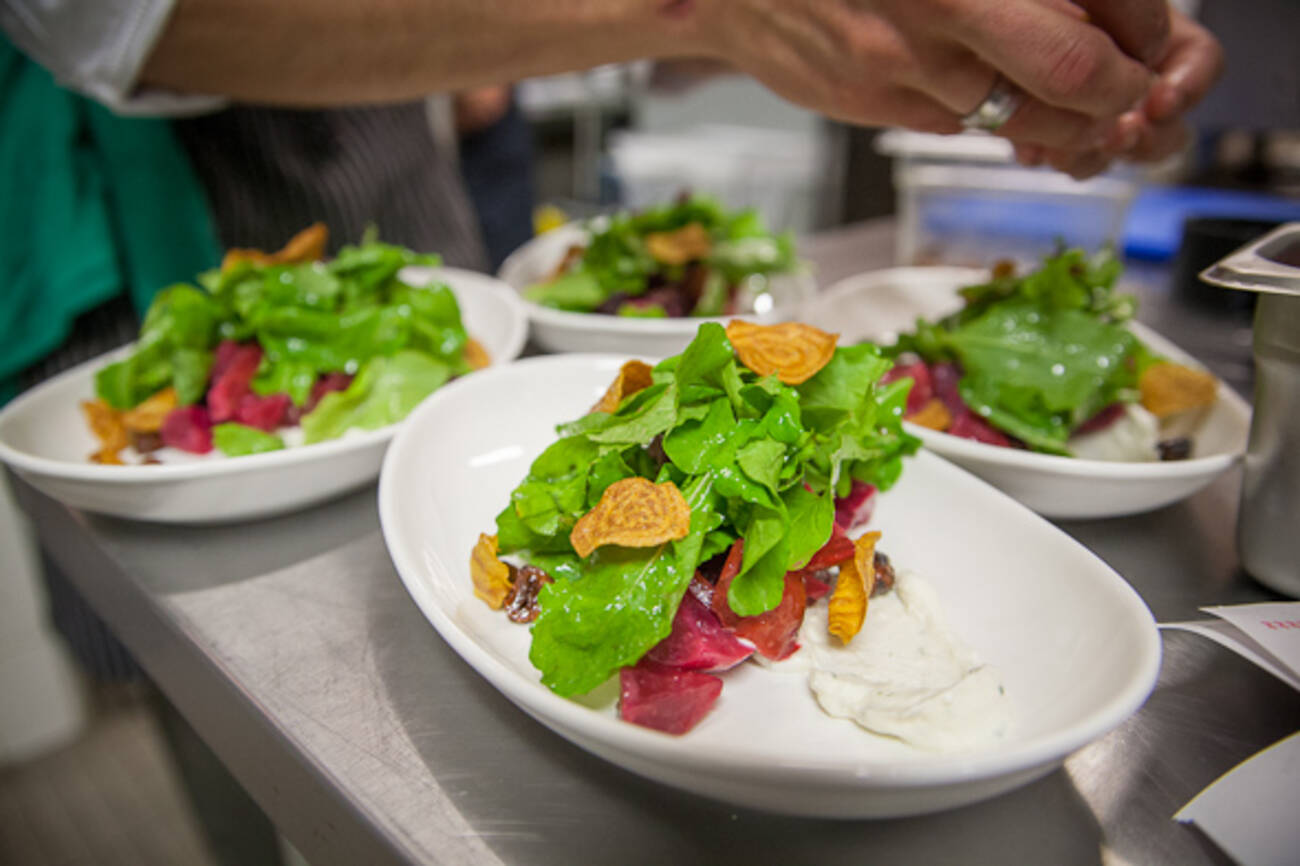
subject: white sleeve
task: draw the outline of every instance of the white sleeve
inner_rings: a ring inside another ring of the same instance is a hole
[[[97,100],[120,114],[139,115],[147,114],[166,115],[194,114],[219,108],[227,101],[219,97],[141,88],[136,85],[138,77],[177,0],[0,0],[0,26],[19,49],[51,72],[61,85]]]

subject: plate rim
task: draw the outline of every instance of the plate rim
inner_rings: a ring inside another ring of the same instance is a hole
[[[16,471],[64,481],[128,485],[244,475],[268,467],[291,467],[306,461],[324,460],[340,454],[363,450],[391,439],[404,420],[372,430],[354,431],[328,440],[270,452],[214,460],[142,466],[116,466],[43,457],[14,447],[0,434],[0,462],[10,465]],[[518,357],[527,339],[527,320],[514,290],[492,275],[459,268],[443,266],[411,266],[412,270],[438,278],[443,276],[454,293],[453,279],[476,283],[472,292],[489,291],[511,311],[511,324],[504,343],[508,350],[502,361],[493,363],[487,369],[503,368]],[[22,393],[0,409],[0,432],[10,419],[23,413],[27,405],[72,380],[86,377],[88,372],[130,353],[137,342],[133,340],[55,375]]]
[[[1010,752],[936,755],[921,754],[907,762],[835,760],[756,766],[751,756],[726,752],[710,752],[710,768],[733,777],[759,773],[766,781],[809,781],[852,788],[925,788],[1006,776],[1059,761],[1118,726],[1144,704],[1156,685],[1162,658],[1162,643],[1153,614],[1136,590],[1110,566],[1058,527],[975,475],[931,452],[919,452],[913,459],[932,461],[937,470],[978,488],[1050,533],[1057,533],[1075,554],[1090,558],[1138,632],[1142,650],[1122,688],[1084,718],[1050,734],[1041,736]],[[538,682],[527,680],[495,657],[446,613],[421,582],[422,571],[430,570],[417,561],[400,528],[400,479],[408,450],[416,447],[425,415],[436,415],[437,404],[466,388],[487,386],[489,376],[512,376],[537,368],[560,370],[605,363],[613,370],[631,356],[605,353],[570,353],[524,359],[489,372],[477,381],[463,379],[441,390],[414,411],[386,453],[380,475],[378,498],[381,533],[400,580],[430,624],[461,658],[524,712],[568,738],[593,739],[604,747],[633,752],[640,759],[682,766],[681,738],[622,722],[552,693]],[[427,550],[428,556],[450,575],[452,571],[438,554]],[[877,784],[863,786],[864,778]]]

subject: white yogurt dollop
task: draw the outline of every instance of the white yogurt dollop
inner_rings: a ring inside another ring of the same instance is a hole
[[[997,670],[985,664],[947,628],[935,591],[923,578],[900,570],[893,591],[871,598],[863,628],[847,646],[827,631],[828,606],[824,601],[809,607],[799,637],[802,648],[783,669],[808,666],[810,687],[822,710],[834,717],[850,719],[871,732],[899,739],[929,751],[960,751],[988,744],[1005,737],[1011,726],[1012,710]]]
[[[1110,425],[1096,432],[1075,435],[1068,440],[1067,446],[1076,458],[1107,461],[1136,462],[1154,461],[1159,458],[1157,444],[1160,438],[1160,425],[1157,417],[1137,403],[1126,404],[1122,415]]]

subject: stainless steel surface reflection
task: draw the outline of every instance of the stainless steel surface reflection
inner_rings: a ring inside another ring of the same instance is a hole
[[[1211,864],[1228,862],[1197,830],[1171,821],[1171,814],[1219,774],[1300,726],[1300,694],[1230,653],[1192,634],[1167,633],[1161,681],[1148,704],[1119,729],[1071,757],[1064,769],[1001,798],[937,815],[888,821],[796,820],[741,810],[648,782],[585,753],[533,721],[492,688],[445,645],[406,594],[383,548],[372,488],[296,515],[226,527],[161,527],[82,515],[25,488],[23,496],[47,546],[173,700],[312,864],[623,864],[890,863]],[[1160,620],[1193,618],[1199,605],[1276,599],[1240,571],[1232,535],[1240,476],[1234,471],[1186,502],[1134,518],[1060,524],[1131,580]],[[852,271],[889,264],[890,228],[881,224],[822,236],[808,246],[824,283]],[[1152,327],[1185,344],[1211,339],[1219,323],[1188,318],[1149,282],[1144,317]],[[1249,370],[1247,361],[1224,352],[1222,370]]]

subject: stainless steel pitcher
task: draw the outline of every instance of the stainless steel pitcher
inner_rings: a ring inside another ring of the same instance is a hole
[[[1223,287],[1260,293],[1254,321],[1253,348],[1256,371],[1253,415],[1246,457],[1237,531],[1242,566],[1256,579],[1282,593],[1300,599],[1300,222],[1285,224],[1201,272],[1201,279]]]

